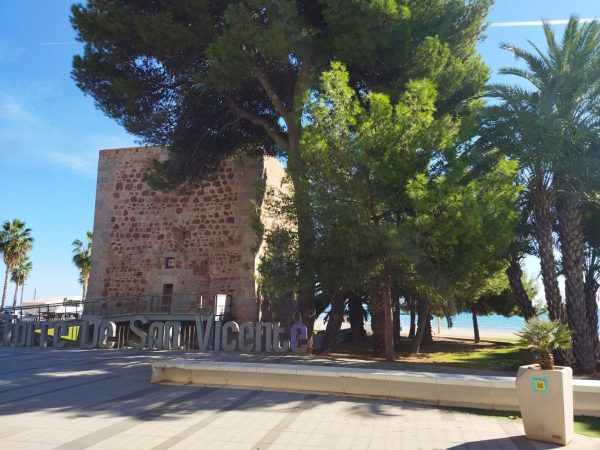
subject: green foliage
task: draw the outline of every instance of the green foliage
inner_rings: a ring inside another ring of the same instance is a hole
[[[286,177],[278,190],[271,186],[259,185],[259,196],[262,200],[262,209],[256,206],[252,219],[253,226],[257,233],[259,262],[254,276],[258,284],[260,293],[263,298],[272,303],[292,302],[297,296],[298,284],[298,236],[297,229],[294,225],[295,211],[290,180]],[[271,221],[274,217],[277,222],[266,225],[263,220]],[[265,219],[260,215],[265,214]]]
[[[295,289],[298,284],[297,279],[298,272],[297,253],[297,242],[296,235],[288,229],[278,227],[267,234],[266,241],[266,251],[261,257],[258,267],[258,274],[257,279],[259,286],[261,295],[270,301],[276,302],[289,301],[295,298],[297,293]]]
[[[600,154],[597,150],[600,137],[600,53],[600,23],[594,22],[579,25],[576,17],[571,17],[561,42],[557,42],[552,26],[546,22],[544,29],[548,48],[545,53],[532,43],[533,52],[506,44],[502,46],[526,64],[526,69],[511,67],[501,69],[501,73],[520,77],[530,82],[535,89],[531,90],[512,85],[492,85],[489,94],[502,100],[501,104],[489,107],[486,112],[486,119],[482,134],[484,145],[497,146],[506,152],[518,158],[531,180],[548,186],[553,182],[558,189],[597,190],[597,178],[600,168]]]
[[[344,61],[349,69],[354,90],[386,92],[395,103],[411,80],[428,78],[439,87],[436,108],[439,114],[458,114],[468,109],[487,79],[487,69],[474,49],[492,0],[447,1],[393,0],[378,1],[356,0],[279,0],[266,2],[255,0],[187,0],[179,1],[157,0],[150,2],[89,0],[86,5],[73,5],[71,20],[80,40],[85,44],[83,54],[74,57],[73,76],[82,91],[93,96],[99,108],[149,144],[170,144],[171,157],[166,164],[157,165],[153,181],[160,187],[173,187],[187,180],[201,178],[212,171],[223,157],[237,153],[286,153],[298,142],[304,105],[309,92],[317,86],[319,75],[333,59]]]
[[[86,231],[86,243],[78,239],[74,240],[72,244],[73,248],[72,254],[73,252],[72,260],[78,269],[83,273],[89,273],[91,265],[91,259],[92,245],[93,235],[91,231]]]
[[[425,172],[420,174],[409,182],[408,191],[415,213],[407,218],[404,227],[407,243],[419,272],[428,274],[428,282],[446,294],[459,293],[463,296],[475,297],[491,277],[503,267],[503,261],[514,233],[514,224],[516,219],[515,204],[520,190],[515,184],[516,162],[501,159],[488,171],[471,176],[469,167],[456,160],[448,164],[443,175]]]
[[[9,271],[18,265],[21,260],[29,253],[33,244],[33,239],[31,236],[31,229],[25,227],[25,223],[16,218],[11,221],[5,221],[0,230],[0,251],[3,256],[4,261]]]
[[[311,186],[311,200],[319,244],[316,248],[320,280],[325,291],[356,289],[370,279],[377,279],[398,255],[397,223],[402,217],[407,207],[406,185],[409,179],[426,166],[433,148],[451,143],[456,128],[449,118],[434,119],[436,88],[429,80],[411,81],[397,103],[393,105],[388,95],[372,92],[359,94],[350,87],[350,73],[343,64],[334,61],[330,71],[322,73],[320,89],[307,106],[308,122],[302,140]]]
[[[563,349],[571,347],[571,333],[567,326],[555,321],[544,320],[537,318],[531,318],[521,331],[517,334],[520,338],[519,345],[530,348],[539,352],[551,352],[557,349]]]
[[[22,286],[28,278],[33,268],[33,263],[26,258],[23,258],[19,263],[11,272],[11,281],[18,285],[18,286]]]
[[[505,274],[503,287],[495,291],[489,279],[502,269],[517,217],[515,206],[521,188],[516,183],[517,162],[498,157],[486,170],[470,166],[466,155],[445,159],[445,155],[453,153],[460,122],[447,115],[439,116],[436,108],[437,88],[429,79],[411,80],[395,105],[387,95],[373,92],[357,93],[350,85],[350,74],[342,63],[333,63],[330,71],[322,73],[320,89],[307,106],[307,123],[302,141],[307,163],[318,242],[319,278],[325,288],[350,290],[374,282],[390,272],[404,290],[442,304],[453,296],[473,297],[500,293],[507,286]],[[513,300],[510,306],[504,305],[503,313],[512,314]],[[508,300],[505,292],[496,301]]]
[[[20,262],[26,259],[33,245],[33,239],[31,236],[31,229],[25,227],[25,223],[16,218],[11,221],[5,221],[0,229],[0,252],[3,256],[3,260],[6,266],[5,277],[1,306],[3,308],[5,304],[7,294],[9,277],[10,273],[18,266]]]
[[[484,281],[484,285],[477,292],[471,300],[476,304],[476,310],[478,315],[483,315],[498,314],[509,317],[520,313],[519,309],[508,281],[508,277],[503,269]],[[524,280],[526,289],[535,294],[535,286],[531,284],[527,284],[527,280]]]
[[[85,300],[86,290],[91,268],[92,247],[93,235],[91,231],[86,231],[86,243],[78,239],[74,240],[72,244],[73,248],[72,255],[73,253],[72,260],[75,265],[80,271],[79,281],[83,288],[83,300]]]

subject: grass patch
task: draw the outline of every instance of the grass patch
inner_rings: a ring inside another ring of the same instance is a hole
[[[503,370],[518,370],[519,365],[522,365],[522,361],[519,348],[515,346],[495,346],[467,349],[462,351],[444,352],[434,352],[426,354],[427,359],[434,363],[449,364],[456,366],[461,366],[475,368],[483,368]]]
[[[472,414],[492,417],[522,423],[522,420],[519,412],[515,411],[502,411],[486,409],[482,409],[463,407],[444,407],[443,409]],[[575,433],[593,437],[600,438],[600,417],[582,416],[574,416],[574,429]]]
[[[594,437],[600,437],[600,417],[580,416],[575,416],[575,421],[574,428],[576,433]]]
[[[507,371],[515,373],[524,362],[521,358],[520,349],[513,341],[508,338],[489,340],[483,340],[479,343],[474,343],[471,339],[435,337],[433,343],[422,345],[420,355],[410,355],[412,340],[402,336],[396,349],[397,362],[402,363],[433,364],[470,369]],[[373,361],[382,360],[373,354],[371,336],[365,341],[354,345],[347,341],[338,345],[337,350],[328,355],[333,358],[340,357],[358,358]]]

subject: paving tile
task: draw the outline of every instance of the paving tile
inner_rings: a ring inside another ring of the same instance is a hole
[[[130,449],[175,448],[241,449],[264,448],[290,450],[296,448],[343,449],[408,449],[456,448],[517,449],[516,443],[528,442],[530,449],[546,449],[551,447],[524,439],[522,426],[518,423],[500,422],[494,418],[397,401],[337,396],[313,395],[308,399],[306,393],[260,391],[225,388],[203,388],[180,386],[149,385],[149,367],[145,363],[158,355],[147,352],[126,351],[60,352],[32,352],[27,349],[0,349],[15,358],[0,384],[0,448],[9,450],[64,448]],[[600,440],[578,435],[568,449],[600,449]],[[61,377],[41,377],[37,374],[59,372]],[[48,385],[36,384],[42,379],[51,378]],[[221,355],[214,359],[227,361],[228,356]],[[198,357],[198,352],[184,355]]]

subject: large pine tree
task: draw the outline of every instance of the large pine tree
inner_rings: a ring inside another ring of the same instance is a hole
[[[360,90],[375,88],[396,98],[411,78],[428,78],[438,85],[437,112],[460,114],[480,90],[487,77],[487,70],[474,50],[492,0],[392,0],[383,2],[367,0],[188,0],[175,2],[168,0],[89,0],[86,5],[75,5],[72,10],[72,23],[85,46],[83,55],[74,57],[73,77],[83,91],[93,96],[99,108],[148,143],[169,145],[171,157],[165,164],[155,166],[154,181],[158,186],[169,187],[201,177],[215,168],[224,157],[237,152],[282,154],[287,158],[287,168],[294,187],[294,203],[298,224],[299,308],[310,330],[314,319],[315,270],[313,253],[314,233],[306,175],[306,162],[300,145],[304,105],[321,72],[334,59],[344,62],[349,70],[353,86]]]

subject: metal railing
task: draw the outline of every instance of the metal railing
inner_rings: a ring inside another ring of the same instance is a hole
[[[102,317],[110,317],[143,314],[179,315],[211,314],[215,314],[215,299],[208,300],[201,294],[174,294],[170,295],[150,294],[141,294],[129,296],[98,299],[91,299],[83,301],[69,300],[59,303],[25,306],[13,308],[6,308],[0,312],[0,318],[7,317],[21,321],[42,321],[76,319],[84,315],[96,315]],[[230,302],[220,314],[224,316],[231,316],[231,305]]]

